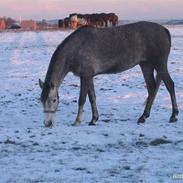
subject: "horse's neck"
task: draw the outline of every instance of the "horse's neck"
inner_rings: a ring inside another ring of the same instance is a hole
[[[53,58],[52,59],[49,66],[46,78],[48,82],[52,82],[56,87],[59,87],[60,85],[63,81],[65,77],[69,71],[67,65],[65,61],[61,60],[57,57]]]
[[[59,69],[58,67],[56,71],[57,71],[59,72],[54,72],[54,70],[51,78],[51,80],[56,87],[59,87],[63,81],[68,72],[66,69],[62,68],[59,68],[62,70],[58,71]]]

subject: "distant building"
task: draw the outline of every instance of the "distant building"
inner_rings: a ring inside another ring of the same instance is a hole
[[[4,18],[0,18],[0,30],[2,30],[6,29],[6,25],[5,20]]]
[[[29,30],[36,30],[37,29],[37,25],[36,21],[30,20],[25,20],[21,21],[21,24],[20,25],[22,29]]]
[[[12,25],[16,23],[16,20],[15,20],[10,17],[6,18],[5,19],[6,28],[10,28]]]
[[[58,20],[48,20],[50,21],[46,20],[43,19],[42,21],[37,21],[37,29],[42,30],[46,30],[57,29],[58,27]]]

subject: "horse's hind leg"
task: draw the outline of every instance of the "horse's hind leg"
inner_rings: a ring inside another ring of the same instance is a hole
[[[98,120],[99,117],[97,108],[96,103],[96,97],[94,87],[93,79],[92,78],[88,80],[89,86],[88,94],[91,105],[92,111],[92,119],[90,123],[88,124],[91,125],[95,125],[97,120]]]
[[[146,103],[146,104],[143,115],[138,119],[138,123],[144,123],[147,117],[148,118],[150,115],[150,111],[158,89],[159,88],[160,80],[157,81],[157,84],[155,81],[153,72],[154,70],[153,66],[149,63],[144,63],[146,62],[142,63],[141,62],[140,66],[142,70],[143,74],[146,84],[148,92],[148,97]]]
[[[86,101],[86,97],[88,92],[88,85],[87,78],[84,77],[80,77],[80,94],[78,104],[79,105],[78,108],[78,112],[75,122],[74,121],[73,126],[78,126],[81,122],[83,112],[83,108]]]
[[[157,93],[159,89],[159,87],[161,83],[161,79],[159,74],[157,74],[155,79],[156,87],[155,94],[154,98],[155,98]],[[144,103],[145,105],[147,102],[147,101],[148,97]]]
[[[170,118],[169,122],[176,122],[177,120],[178,113],[179,113],[177,104],[176,99],[175,91],[174,87],[174,83],[170,76],[168,71],[167,68],[162,71],[159,71],[160,74],[162,79],[163,80],[168,91],[170,95],[172,104],[172,114]]]

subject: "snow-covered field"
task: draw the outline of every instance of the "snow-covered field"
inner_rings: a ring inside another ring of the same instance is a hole
[[[163,84],[161,86],[151,112],[151,116],[144,125],[137,125],[136,121],[142,113],[144,109],[143,104],[147,95],[142,74],[138,66],[128,71],[115,75],[102,75],[95,78],[96,95],[100,118],[96,126],[92,127],[87,125],[91,117],[90,105],[88,101],[85,106],[84,117],[81,126],[77,127],[71,126],[76,116],[77,110],[77,101],[79,94],[79,79],[70,74],[66,77],[60,89],[60,93],[61,101],[59,106],[59,110],[56,115],[56,121],[53,128],[48,129],[43,126],[43,109],[39,99],[41,90],[38,85],[38,78],[44,79],[51,56],[57,46],[70,32],[30,32],[12,33],[8,32],[0,33],[0,151],[0,183],[36,183],[40,182],[49,183],[53,182],[64,183],[87,183],[108,183],[112,182],[116,183],[137,182],[147,183],[164,182],[178,182],[183,181],[183,114],[182,114],[183,102],[183,27],[176,27],[168,27],[172,35],[172,47],[171,54],[169,58],[169,69],[172,77],[175,82],[178,105],[180,110],[179,121],[175,124],[169,124],[168,121],[171,114],[171,104],[169,95]]]

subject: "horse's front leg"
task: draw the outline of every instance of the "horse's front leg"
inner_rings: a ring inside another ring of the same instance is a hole
[[[77,126],[80,125],[82,119],[83,109],[84,105],[86,101],[86,97],[88,92],[88,89],[87,78],[83,77],[80,77],[80,94],[78,104],[78,112],[75,122],[74,121],[73,126]]]
[[[91,105],[92,111],[92,119],[90,123],[88,124],[91,125],[95,125],[97,120],[98,120],[99,117],[96,103],[96,97],[94,88],[93,79],[92,77],[88,82],[89,83],[89,87],[88,94]]]

